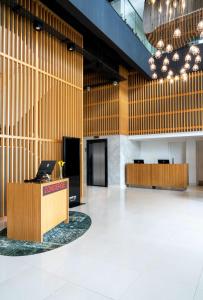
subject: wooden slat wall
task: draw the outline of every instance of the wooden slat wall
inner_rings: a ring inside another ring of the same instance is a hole
[[[121,81],[119,85],[119,134],[128,135],[129,130],[128,126],[129,127],[128,117],[129,113],[128,96],[128,80],[124,80],[126,81]],[[128,79],[128,72],[124,67],[120,66],[119,71],[120,75]]]
[[[112,84],[107,84],[102,86],[94,87],[89,91],[84,91],[84,136],[98,136],[107,135],[128,134],[128,81],[126,80],[115,86]],[[105,78],[103,78],[96,74],[86,74],[84,80],[84,85],[92,85],[100,83],[105,82]],[[125,68],[121,66],[119,71],[122,76],[128,77],[128,73]]]
[[[92,88],[89,92],[84,90],[84,136],[91,136],[112,135],[119,134],[119,87],[109,84],[104,86],[96,87]],[[90,76],[86,75],[84,81],[85,79],[86,84],[94,84],[98,81],[101,82],[100,78],[96,76],[96,78],[91,75]]]
[[[129,77],[129,135],[135,135],[165,133],[181,132],[196,131],[203,130],[203,71],[189,74],[187,83],[180,80],[171,85],[166,79],[162,85],[157,81],[147,81],[140,73],[131,73]]]
[[[62,136],[80,137],[82,144],[83,128],[83,60],[82,56],[74,52],[67,51],[66,46],[46,33],[34,31],[31,23],[15,14],[7,7],[0,3],[0,216],[4,216],[6,209],[6,182],[16,182],[35,176],[40,160],[47,159],[61,159]],[[83,44],[82,36],[51,12],[38,1],[22,0],[19,3],[79,45]],[[53,175],[57,175],[57,169]]]

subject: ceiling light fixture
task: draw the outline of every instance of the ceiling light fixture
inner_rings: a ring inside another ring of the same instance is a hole
[[[165,57],[163,61],[163,65],[169,65],[170,61],[169,61],[168,57]]]
[[[153,57],[150,57],[149,62],[148,60],[149,64],[154,64],[155,61]]]
[[[37,31],[39,32],[40,31],[43,29],[43,23],[42,22],[38,20],[34,20],[33,23],[33,28]]]
[[[155,53],[155,57],[158,59],[161,58],[162,54],[163,53],[159,50],[158,49]]]
[[[166,47],[166,51],[167,53],[171,53],[173,50],[173,46],[170,44],[169,43]]]
[[[153,64],[150,66],[151,71],[155,71],[156,70],[156,66],[157,65]]]
[[[161,69],[162,72],[167,72],[168,68],[166,65],[163,65]]]
[[[197,28],[197,29],[200,33],[201,32],[203,31],[203,20],[202,20],[198,23]]]
[[[199,70],[199,66],[196,64],[195,64],[192,69],[194,72],[195,72]]]
[[[180,57],[178,53],[179,52],[175,52],[172,58],[172,60],[176,62],[177,61],[179,61]]]
[[[158,41],[157,46],[156,44],[157,49],[161,49],[160,50],[164,48],[164,43],[162,39]]]
[[[173,38],[177,38],[176,39],[181,37],[182,34],[180,28],[176,28],[173,34]]]
[[[202,59],[200,55],[197,55],[195,59],[195,62],[196,64],[201,63]]]
[[[155,81],[158,77],[156,73],[153,73],[152,77]]]

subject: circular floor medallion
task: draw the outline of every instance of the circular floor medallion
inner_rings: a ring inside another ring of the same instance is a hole
[[[21,241],[9,240],[7,237],[7,230],[5,229],[0,232],[0,255],[11,256],[23,256],[36,254],[41,253],[52,250],[65,245],[75,240],[80,237],[88,230],[91,225],[91,218],[87,215],[81,212],[69,211],[69,224],[62,223],[57,226],[45,234],[44,237],[43,243],[37,243],[33,242]]]

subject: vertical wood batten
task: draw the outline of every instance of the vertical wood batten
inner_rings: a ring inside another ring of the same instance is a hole
[[[1,167],[0,174],[0,216],[4,216],[6,212],[5,200],[6,192],[6,182],[13,181],[17,182],[34,176],[41,159],[61,159],[61,150],[62,136],[79,137],[82,141],[82,117],[83,82],[77,78],[82,78],[83,66],[83,59],[81,55],[68,52],[66,46],[53,37],[44,32],[35,32],[31,22],[17,15],[7,7],[0,3],[0,163]],[[68,37],[76,40],[78,45],[82,47],[83,40],[81,35],[66,23],[55,15],[38,1],[20,0],[21,5]],[[54,175],[58,175],[56,169]]]

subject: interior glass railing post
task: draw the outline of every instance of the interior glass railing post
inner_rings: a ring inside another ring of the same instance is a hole
[[[132,30],[134,33],[140,40],[148,50],[150,52],[153,54],[155,51],[154,47],[150,44],[145,35],[143,27],[143,21],[141,17],[137,12],[130,0],[114,0],[110,2],[112,6],[118,14]]]

